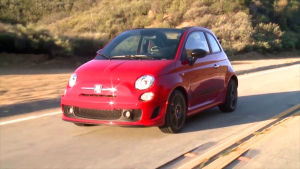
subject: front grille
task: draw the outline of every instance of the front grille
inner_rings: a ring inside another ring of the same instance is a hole
[[[73,106],[73,108],[74,112],[72,113],[69,111],[72,106],[63,105],[63,110],[65,115],[69,117],[75,118],[75,117],[87,119],[106,120],[115,121],[113,120],[124,121],[137,121],[141,119],[142,114],[142,110],[138,109],[116,109],[112,110],[98,109],[91,109],[76,107]],[[128,110],[132,112],[133,112],[133,117],[129,119],[125,118],[123,115],[124,112]]]
[[[142,110],[140,109],[136,109],[134,110],[133,111],[133,115],[134,113],[133,117],[133,121],[137,121],[141,119],[142,114]]]
[[[80,96],[84,96],[95,97],[107,97],[114,98],[117,96],[115,95],[110,95],[96,94],[82,94],[84,93],[80,94]]]
[[[118,109],[110,110],[96,109],[92,109],[80,108],[76,107],[74,113],[77,117],[92,119],[107,120],[116,120],[120,118],[121,118],[122,114],[122,110]]]

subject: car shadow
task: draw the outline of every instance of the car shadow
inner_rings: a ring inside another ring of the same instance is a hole
[[[50,99],[40,100],[29,102],[22,103],[9,105],[1,106],[0,107],[0,118],[14,116],[14,115],[18,115],[30,113],[36,111],[47,110],[45,109],[59,108],[60,106],[60,97],[58,98],[54,98]]]
[[[250,73],[262,71],[272,69],[284,67],[289,66],[300,64],[300,61],[295,61],[297,62],[286,63],[274,65],[264,66],[251,69],[245,70],[238,70],[237,69],[236,74],[239,75]]]
[[[186,133],[193,132],[201,130],[206,130],[226,127],[258,122],[267,120],[296,105],[300,103],[300,91],[292,91],[294,92],[271,93],[267,94],[255,95],[243,96],[239,97],[237,107],[235,111],[230,113],[223,113],[216,107],[206,110],[188,118],[187,118],[184,129],[180,133]],[[287,98],[296,98],[291,100]]]
[[[206,110],[188,118],[183,129],[180,133],[186,133],[210,129],[219,128],[237,125],[262,121],[269,119],[274,116],[291,107],[300,103],[300,91],[295,91],[291,92],[273,93],[268,94],[256,95],[243,96],[239,97],[238,103],[237,107],[235,111],[231,113],[223,113],[216,107]],[[16,104],[4,106],[0,106],[0,118],[30,113],[47,109],[58,108],[60,107],[60,98],[52,98],[54,99],[49,99],[34,101],[33,102]],[[284,98],[289,98],[291,97],[295,97],[291,103],[285,103],[278,100],[278,99],[287,100]],[[272,105],[272,98],[276,100]],[[265,112],[262,113],[257,110],[261,111],[263,109]],[[132,127],[128,127],[130,131]],[[127,128],[126,126],[121,128]]]

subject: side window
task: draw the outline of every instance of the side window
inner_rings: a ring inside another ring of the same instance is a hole
[[[192,50],[197,49],[201,49],[205,50],[209,53],[210,53],[207,41],[206,40],[204,33],[200,31],[195,31],[197,32],[192,32],[188,37],[186,42],[185,47],[184,57],[187,58],[185,57],[191,58],[191,54]]]
[[[137,52],[138,46],[139,45],[140,35],[133,35],[135,36],[131,36],[127,38],[120,43],[112,50],[111,55],[124,55],[124,53],[127,54],[135,54]]]
[[[218,52],[221,51],[221,50],[215,38],[209,33],[205,34],[207,35],[212,51],[212,53]]]

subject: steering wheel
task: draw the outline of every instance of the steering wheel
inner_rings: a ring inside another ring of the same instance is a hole
[[[150,50],[151,52],[156,51],[160,51],[158,50],[162,48],[161,47],[155,46],[151,47]]]

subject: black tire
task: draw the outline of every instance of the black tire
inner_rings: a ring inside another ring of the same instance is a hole
[[[77,123],[73,123],[77,126],[86,127],[93,126],[95,125],[89,124]]]
[[[165,119],[165,123],[164,125],[159,127],[160,130],[165,133],[179,133],[183,127],[186,119],[187,114],[186,101],[184,96],[183,93],[178,90],[175,90],[171,95],[169,99]]]
[[[238,99],[238,95],[237,84],[233,79],[231,79],[228,85],[226,94],[226,98],[224,104],[218,106],[221,111],[225,113],[229,113],[234,111],[236,108]]]

